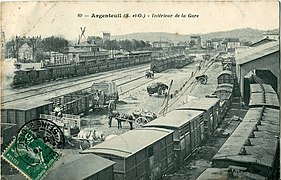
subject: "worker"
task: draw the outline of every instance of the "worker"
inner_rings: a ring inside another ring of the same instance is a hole
[[[109,103],[108,108],[108,114],[109,122],[108,123],[110,128],[112,124],[112,119],[115,115],[116,114],[112,111],[116,108],[114,108],[115,106],[115,102],[111,100]]]

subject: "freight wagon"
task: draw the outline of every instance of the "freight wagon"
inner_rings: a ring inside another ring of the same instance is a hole
[[[176,110],[167,114],[166,116],[158,118],[144,125],[143,127],[154,127],[168,129],[173,130],[173,137],[175,157],[175,161],[180,164],[184,162],[185,159],[189,157],[194,150],[199,146],[204,137],[204,126],[203,113],[202,111],[186,110]]]
[[[1,127],[2,131],[1,134],[1,138],[5,137],[3,141],[2,142],[1,140],[1,145],[6,145],[2,143],[6,143],[11,142],[11,141],[13,137],[16,133],[25,123],[29,121],[40,117],[40,114],[50,114],[51,111],[52,113],[53,107],[53,103],[49,101],[32,100],[32,101],[25,102],[21,102],[16,104],[8,103],[1,107]]]
[[[249,109],[243,120],[224,144],[219,150],[212,160],[212,166],[216,168],[227,168],[230,166],[242,167],[239,169],[244,169],[244,171],[256,174],[263,177],[265,179],[275,179],[278,177],[279,151],[279,110],[268,108],[266,107],[262,108],[253,108]]]
[[[263,106],[272,108],[279,109],[280,106],[279,101],[277,94],[272,87],[272,86],[265,84],[250,84],[250,92],[249,107],[263,107]]]
[[[155,128],[144,128],[142,129],[137,129],[129,131],[125,133],[114,138],[97,145],[87,150],[82,151],[81,153],[86,154],[92,153],[111,160],[115,162],[114,169],[114,180],[125,179],[129,180],[134,179],[160,179],[163,175],[174,167],[173,138],[172,131],[163,129]]]
[[[229,70],[225,70],[221,72],[217,78],[218,80],[218,84],[232,84],[232,85],[236,82],[234,81],[235,79],[232,72]]]
[[[220,114],[221,114],[220,100],[216,98],[203,98],[201,99],[194,99],[185,104],[178,108],[176,109],[179,110],[195,110],[205,112],[203,113],[204,127],[204,138],[208,137],[209,136],[214,132],[216,128],[219,124],[221,120]]]

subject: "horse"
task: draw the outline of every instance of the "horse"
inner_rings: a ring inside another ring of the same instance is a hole
[[[133,115],[126,114],[122,113],[121,114],[117,113],[116,113],[114,117],[117,121],[118,123],[118,129],[121,128],[122,128],[122,121],[126,121],[121,119],[131,120],[129,121],[127,122],[130,124],[130,128],[132,131],[133,127],[133,122],[131,122],[135,119]]]
[[[94,140],[100,141],[104,141],[105,139],[105,134],[103,132],[94,130],[93,128],[86,128],[82,130],[78,133],[78,138],[80,138],[91,141],[96,141]]]
[[[154,72],[152,71],[147,71],[145,75],[147,79],[148,78],[154,78]]]

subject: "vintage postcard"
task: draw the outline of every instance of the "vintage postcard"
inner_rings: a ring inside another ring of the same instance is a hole
[[[83,1],[1,2],[1,179],[88,179],[111,180],[159,179],[170,180],[197,179],[201,180],[214,179],[280,179],[280,133],[279,122],[280,62],[279,1],[266,1]]]

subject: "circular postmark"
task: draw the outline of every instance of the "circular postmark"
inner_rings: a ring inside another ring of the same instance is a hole
[[[53,122],[49,120],[40,118],[26,122],[20,129],[19,132],[23,129],[26,127],[36,134],[36,136],[41,139],[46,143],[48,143],[55,148],[59,149],[64,148],[65,142],[65,138],[63,132],[59,126]],[[19,133],[16,135],[18,136]]]
[[[45,159],[54,155],[53,149],[57,149],[64,148],[65,142],[65,138],[62,131],[59,126],[58,126],[53,122],[49,120],[43,119],[36,119],[29,121],[22,126],[18,132],[16,136],[15,147],[16,152],[23,161],[30,166],[35,166],[43,163]]]

